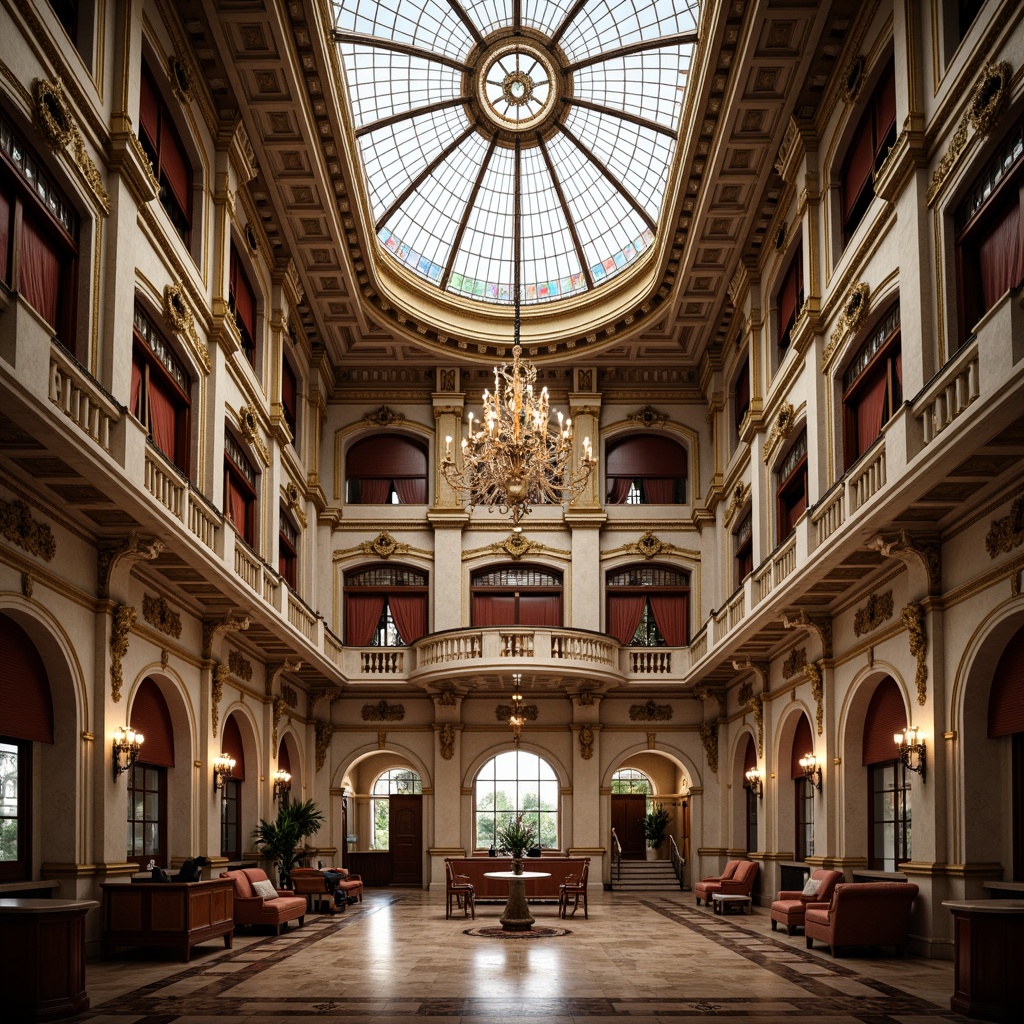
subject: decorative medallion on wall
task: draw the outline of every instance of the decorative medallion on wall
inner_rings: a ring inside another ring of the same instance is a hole
[[[285,488],[285,498],[287,506],[295,516],[303,530],[307,528],[308,522],[306,513],[303,507],[303,497],[298,487],[293,481],[289,481]]]
[[[259,431],[257,411],[253,405],[249,403],[239,407],[237,414],[237,427],[243,438],[257,453],[264,466],[269,468],[270,462],[270,453]]]
[[[740,686],[738,690],[738,702],[741,707],[745,707],[752,695],[753,691],[753,684],[751,680],[745,680]]]
[[[793,648],[783,663],[783,678],[789,679],[798,674],[807,663],[806,648],[802,647],[799,648]]]
[[[56,553],[56,542],[51,528],[48,524],[34,519],[26,502],[16,499],[11,502],[0,501],[0,532],[6,539],[48,562],[54,558]]]
[[[580,727],[579,732],[580,757],[584,760],[588,760],[592,759],[594,752],[594,731],[592,725],[585,724]]]
[[[641,409],[636,412],[627,415],[627,420],[638,424],[648,429],[662,426],[668,421],[669,417],[667,413],[663,413],[656,410],[650,405],[646,405]]]
[[[795,420],[795,411],[793,406],[785,401],[774,419],[764,448],[763,457],[764,464],[768,464],[775,450],[791,433]]]
[[[251,662],[239,652],[235,650],[229,650],[228,659],[228,663],[231,673],[238,678],[248,682],[252,680],[253,670]]]
[[[731,525],[731,522],[737,511],[745,505],[750,495],[750,485],[737,485],[733,491],[724,516],[724,522],[727,527]]]
[[[144,594],[143,599],[143,618],[161,632],[176,639],[180,638],[182,627],[180,614],[173,611],[169,605],[163,597]]]
[[[227,681],[230,670],[228,666],[218,663],[213,667],[211,682],[211,721],[213,737],[217,737],[219,722],[219,706],[223,696],[224,686]]]
[[[334,727],[331,723],[318,721],[315,724],[315,759],[316,771],[318,772],[323,768],[333,735]]]
[[[513,713],[513,707],[508,704],[501,704],[496,706],[495,711],[495,716],[497,721],[508,723]],[[518,715],[524,719],[532,722],[537,720],[538,716],[538,705],[524,705],[518,709]]]
[[[199,336],[192,311],[186,300],[183,286],[179,283],[165,285],[163,292],[163,316],[170,328],[185,337],[190,343],[193,351],[199,360],[204,371],[208,374],[212,371],[212,361],[207,346]]]
[[[1007,553],[1024,543],[1024,494],[1013,502],[1007,515],[1001,519],[993,520],[985,539],[985,546],[990,558],[994,559],[999,553]]]
[[[921,604],[912,601],[902,608],[901,617],[908,632],[910,653],[916,658],[916,671],[915,680],[919,705],[925,705],[927,696],[927,651],[928,645],[924,622],[924,610]]]
[[[718,731],[717,722],[702,722],[698,730],[700,736],[709,768],[714,774],[718,774]]]
[[[445,708],[451,708],[457,706],[457,696],[453,689],[445,689],[436,695],[435,699],[438,706]]]
[[[404,721],[405,713],[404,705],[399,704],[392,705],[383,699],[376,704],[366,704],[362,706],[361,713],[362,721]]]
[[[672,545],[664,543],[650,531],[646,531],[632,547],[635,553],[642,555],[645,559],[651,559],[663,553],[668,553],[674,549]]]
[[[455,749],[455,729],[453,723],[445,723],[438,731],[440,750],[442,758],[446,760],[450,760],[454,757]]]
[[[823,676],[821,668],[815,661],[804,666],[805,677],[811,682],[812,696],[816,704],[816,720],[817,734],[822,736],[823,730]]]
[[[191,102],[192,83],[193,85],[192,75],[189,65],[177,55],[171,55],[168,60],[168,75],[173,93],[182,105],[187,105]]]
[[[298,694],[294,687],[287,684],[282,684],[281,689],[281,695],[288,707],[293,710],[297,708],[298,704]]]
[[[514,560],[518,560],[539,546],[533,542],[526,539],[521,533],[511,532],[505,540],[491,545],[497,554],[503,552]]]
[[[860,282],[852,288],[834,327],[822,356],[822,370],[825,371],[840,342],[847,334],[856,332],[863,324],[870,310],[870,288],[866,282]]]
[[[866,64],[865,57],[861,54],[857,54],[850,61],[843,75],[841,89],[844,102],[849,105],[855,102],[862,86]]]
[[[365,554],[374,554],[381,558],[386,560],[393,555],[406,555],[410,549],[408,544],[398,543],[388,531],[382,531],[373,540],[362,542],[359,549]]]
[[[384,427],[404,422],[404,414],[397,413],[385,405],[381,405],[378,409],[363,416],[363,422],[369,425]]]
[[[116,604],[113,609],[109,647],[111,654],[110,674],[111,680],[111,695],[114,702],[120,702],[123,682],[122,661],[128,650],[129,635],[138,615],[134,607],[123,604]]]
[[[659,705],[652,699],[644,703],[631,705],[629,711],[629,718],[633,721],[670,721],[673,716],[673,708],[670,704]]]
[[[893,600],[893,592],[890,590],[882,594],[872,594],[868,599],[864,607],[857,610],[854,619],[854,634],[859,637],[877,628],[882,623],[892,617],[894,609]]]

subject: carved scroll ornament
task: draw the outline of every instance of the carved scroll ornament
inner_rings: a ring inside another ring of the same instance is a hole
[[[924,611],[922,606],[915,602],[910,602],[902,609],[901,618],[908,631],[910,653],[916,658],[916,671],[915,680],[917,691],[917,698],[919,705],[925,705],[927,697],[927,651],[928,645],[924,622]]]
[[[580,755],[581,759],[586,760],[592,759],[594,752],[594,731],[592,725],[585,724],[580,727],[579,732]]]
[[[122,658],[127,654],[129,634],[136,620],[137,613],[134,607],[123,604],[116,604],[113,610],[111,632],[109,643],[111,655],[110,673],[111,679],[111,695],[114,702],[120,702],[123,683]]]
[[[56,553],[56,542],[50,526],[33,518],[26,502],[19,499],[10,502],[0,501],[0,533],[7,540],[48,562],[54,558]]]
[[[391,705],[383,699],[376,704],[366,704],[362,706],[361,713],[362,720],[367,722],[398,721],[404,720],[405,712],[404,705],[400,704]]]
[[[318,772],[323,768],[333,735],[334,727],[331,723],[318,721],[315,724],[315,757],[316,771]]]
[[[455,729],[453,723],[444,723],[438,732],[441,757],[446,760],[450,760],[454,757],[455,749]]]
[[[703,722],[698,729],[709,768],[714,774],[718,774],[718,728],[716,722]]]
[[[634,704],[630,706],[629,713],[630,721],[671,721],[673,714],[673,709],[671,705],[659,705],[653,700],[649,700],[643,704]]]

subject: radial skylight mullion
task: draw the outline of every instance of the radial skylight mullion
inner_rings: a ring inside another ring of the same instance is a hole
[[[557,168],[543,139],[539,137],[538,144],[554,191],[558,199],[560,208],[572,241],[577,263],[581,269],[587,287],[591,288],[595,285],[592,273],[587,264],[580,236],[567,201]]]
[[[560,39],[560,44],[572,63],[623,47],[678,35],[695,33],[699,18],[699,4],[693,0],[687,3],[682,0],[591,0],[576,15]]]
[[[688,82],[692,48],[677,48],[654,50],[625,59],[615,60],[592,65],[576,73],[573,101],[585,101],[612,108],[621,108],[625,113],[642,117],[677,132],[679,115]]]
[[[375,0],[370,5],[363,0],[332,0],[334,11],[334,27],[336,31],[353,32],[405,42],[448,57],[464,55],[475,42],[466,25],[462,23],[447,0],[418,0],[414,4],[404,0]]]

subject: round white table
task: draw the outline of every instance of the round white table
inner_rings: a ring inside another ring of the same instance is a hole
[[[509,892],[504,913],[500,920],[503,929],[511,931],[525,931],[531,928],[535,919],[530,915],[525,893],[525,881],[529,879],[551,877],[549,872],[525,871],[518,874],[512,871],[484,872],[484,877],[509,880]]]

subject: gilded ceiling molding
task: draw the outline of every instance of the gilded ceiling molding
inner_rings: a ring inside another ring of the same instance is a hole
[[[866,546],[871,549],[876,550],[885,557],[897,558],[910,568],[923,568],[926,578],[926,593],[936,595],[941,593],[941,546],[937,537],[925,537],[912,535],[905,529],[891,535],[880,534],[869,541]]]
[[[785,401],[774,419],[763,452],[763,461],[767,465],[770,461],[774,452],[791,433],[795,422],[795,410],[791,403]]]
[[[404,555],[410,552],[410,545],[397,542],[389,532],[385,530],[379,533],[373,540],[363,542],[358,546],[362,553],[367,555],[374,554],[385,560],[389,559],[392,555]]]
[[[446,760],[452,760],[455,752],[455,726],[451,723],[444,723],[438,731],[438,735],[441,757]]]
[[[315,757],[316,771],[318,772],[323,768],[330,745],[334,730],[334,726],[328,722],[317,721],[315,724]]]
[[[991,133],[1007,104],[1012,78],[1012,66],[1007,62],[988,62],[983,66],[979,80],[975,86],[967,106],[947,149],[934,173],[926,195],[927,205],[932,205],[966,146],[969,124],[977,134],[986,135]]]
[[[812,695],[816,705],[816,727],[818,736],[823,735],[823,674],[820,665],[816,662],[810,662],[804,666],[804,674],[811,684]]]
[[[362,721],[386,722],[395,721],[403,721],[405,716],[405,709],[403,704],[390,704],[383,699],[376,704],[363,704],[361,711]]]
[[[217,736],[219,724],[219,706],[223,697],[224,687],[230,673],[229,666],[217,663],[213,668],[211,680],[211,721],[213,738]]]
[[[635,423],[649,429],[653,427],[662,427],[669,419],[669,415],[658,411],[648,404],[636,412],[627,415],[626,419],[631,422]],[[595,414],[600,410],[596,410],[591,414]]]
[[[796,615],[783,614],[783,623],[786,630],[801,627],[817,634],[822,648],[822,658],[831,659],[833,655],[833,627],[831,617],[813,618],[802,608]]]
[[[165,285],[163,292],[163,316],[166,323],[171,329],[186,338],[205,373],[209,374],[212,370],[212,362],[208,348],[199,336],[193,313],[185,297],[185,288],[179,283]]]
[[[270,662],[265,665],[265,696],[272,696],[274,684],[281,672],[296,672],[301,668],[302,664],[301,660],[284,660],[286,661]],[[311,700],[315,702],[331,691],[327,689],[318,692]]]
[[[10,502],[0,501],[0,533],[7,540],[48,562],[56,556],[56,542],[51,527],[46,523],[34,519],[27,503],[20,499],[15,499]]]
[[[630,721],[670,721],[673,716],[673,708],[670,704],[659,705],[653,699],[641,704],[634,704],[630,706],[629,713]]]
[[[180,614],[173,611],[163,596],[143,595],[143,618],[161,632],[175,639],[180,639],[182,627]]]
[[[382,404],[378,409],[371,413],[365,414],[362,419],[368,425],[374,425],[380,427],[384,427],[402,423],[405,419],[404,414],[394,412],[391,408]]]
[[[588,724],[584,724],[580,728],[578,733],[580,749],[580,756],[582,760],[589,760],[593,758],[594,750],[594,731],[592,726]]]
[[[704,750],[709,769],[717,776],[718,770],[718,727],[716,721],[701,722],[698,730]]]
[[[257,453],[264,466],[269,468],[271,460],[269,451],[259,431],[257,412],[255,408],[250,402],[239,407],[237,414],[237,426],[244,439]]]
[[[164,542],[156,539],[143,540],[137,531],[132,531],[125,537],[101,541],[97,555],[97,590],[100,597],[108,597],[112,577],[115,569],[122,560],[130,564],[140,560],[155,560],[165,548]]]
[[[272,702],[272,749],[276,751],[278,747],[279,725],[282,718],[288,709],[287,703],[282,695],[273,698]]]
[[[122,660],[128,650],[129,635],[138,615],[134,607],[124,604],[116,604],[112,611],[112,620],[109,647],[111,655],[110,673],[111,681],[111,697],[115,703],[120,701],[123,683]]]
[[[528,721],[537,721],[539,712],[537,705],[524,705],[518,709],[519,716]],[[495,717],[497,721],[506,722],[510,719],[513,714],[513,706],[506,704],[500,704],[495,707]]]
[[[892,589],[882,594],[871,594],[864,606],[856,611],[854,619],[854,634],[859,637],[875,629],[883,622],[892,617],[894,609]]]
[[[245,630],[249,629],[249,620],[247,616],[241,616],[229,614],[219,619],[204,619],[203,626],[203,645],[202,652],[204,658],[210,658],[212,654],[212,645],[218,634],[222,632]]]
[[[985,539],[985,547],[992,560],[1000,553],[1007,553],[1024,543],[1024,494],[1013,502],[1007,515],[997,520],[993,520]]]
[[[251,681],[253,673],[252,663],[239,652],[231,648],[228,655],[228,663],[231,673],[240,679],[247,682]]]
[[[297,485],[293,481],[289,481],[285,488],[285,498],[287,507],[292,511],[299,523],[301,528],[304,530],[308,527],[308,519],[302,503],[302,496]]]
[[[735,487],[724,515],[724,525],[727,527],[731,526],[732,521],[738,510],[744,507],[750,496],[751,490],[749,485],[744,485],[740,484]]]
[[[799,674],[807,663],[806,647],[800,647],[798,648],[793,648],[783,663],[783,677],[788,680]]]
[[[921,604],[911,601],[902,609],[901,618],[908,632],[910,653],[916,658],[916,670],[915,679],[918,704],[925,705],[927,697],[927,651],[928,645],[924,621],[924,610]]]
[[[74,161],[105,215],[109,215],[111,210],[110,199],[98,170],[87,152],[84,141],[64,96],[62,84],[59,80],[36,79],[33,83],[35,105],[33,113],[34,125],[54,152],[59,152],[71,144],[74,152]]]
[[[870,288],[866,282],[858,282],[851,290],[833,329],[822,356],[822,372],[826,372],[832,358],[841,342],[848,334],[855,333],[863,324],[870,310],[871,303]]]

